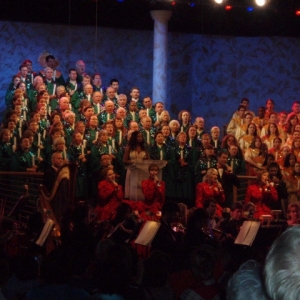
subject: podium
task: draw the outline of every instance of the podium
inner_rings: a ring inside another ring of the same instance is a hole
[[[125,190],[125,198],[136,201],[140,200],[142,201],[144,200],[144,196],[142,192],[141,185],[142,181],[149,178],[148,168],[150,164],[155,164],[159,166],[159,172],[158,176],[161,181],[162,175],[162,168],[166,166],[167,162],[166,160],[140,160],[127,166],[126,167],[127,171],[126,175]]]

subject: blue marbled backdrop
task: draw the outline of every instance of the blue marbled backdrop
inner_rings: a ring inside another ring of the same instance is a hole
[[[276,110],[290,110],[291,103],[299,98],[300,86],[300,39],[277,37],[235,37],[205,36],[190,34],[169,33],[168,54],[168,100],[167,107],[174,118],[182,108],[192,111],[193,118],[197,116],[202,116],[206,119],[207,129],[213,125],[221,126],[228,122],[232,113],[238,105],[242,97],[248,97],[251,102],[251,109],[257,111],[258,107],[264,104],[267,98],[272,98],[276,104]],[[69,68],[74,67],[77,60],[82,59],[86,62],[88,73],[101,72],[104,85],[108,85],[110,78],[119,78],[122,92],[128,93],[129,89],[135,85],[140,88],[142,95],[152,94],[152,84],[153,32],[98,28],[97,43],[95,28],[89,27],[72,27],[56,25],[4,22],[0,22],[0,96],[1,102],[0,111],[4,110],[4,95],[12,76],[17,73],[20,63],[25,59],[31,59],[34,64],[34,70],[38,72],[41,68],[38,64],[37,59],[40,53],[45,50],[55,55],[61,63],[59,68],[66,77]]]

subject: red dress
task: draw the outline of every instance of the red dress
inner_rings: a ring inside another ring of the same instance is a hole
[[[155,216],[159,210],[160,211],[161,211],[165,196],[165,185],[164,181],[159,181],[159,185],[151,179],[147,179],[149,180],[143,180],[141,184],[142,191],[144,195],[145,199],[143,203],[144,205],[144,209],[145,211],[150,210]]]
[[[196,199],[195,206],[198,208],[203,208],[204,202],[206,200],[212,198],[216,200],[217,202],[217,215],[221,217],[222,215],[222,207],[219,205],[225,201],[225,197],[224,192],[219,190],[217,182],[212,184],[214,185],[210,185],[210,184],[206,182],[201,182],[203,183],[198,183],[196,187]]]
[[[98,219],[103,220],[111,219],[115,213],[116,209],[122,201],[123,199],[123,193],[122,186],[120,185],[119,184],[117,189],[116,186],[110,182],[106,181],[108,180],[103,180],[98,183],[98,190],[100,201],[99,199],[99,204],[95,209],[95,210],[98,215]]]
[[[270,191],[266,191],[266,187],[265,186],[261,187],[260,185],[256,184],[252,185],[250,185],[247,190],[245,199],[245,203],[249,203],[250,202],[254,203],[256,207],[256,212],[255,210],[254,217],[255,219],[259,219],[261,215],[267,214],[271,214],[271,210],[269,207],[269,203],[273,201],[278,201],[278,194],[275,188],[272,186],[269,187]]]

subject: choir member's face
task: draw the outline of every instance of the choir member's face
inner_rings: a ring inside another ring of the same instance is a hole
[[[124,95],[121,96],[120,95],[117,101],[117,103],[118,103],[120,107],[125,107],[127,102],[127,97]]]
[[[101,143],[105,143],[106,145],[108,138],[108,133],[106,132],[102,132],[101,134],[100,132],[99,139]]]
[[[139,98],[140,94],[139,90],[137,89],[133,89],[131,93],[130,92],[131,97],[135,99]]]
[[[87,119],[91,117],[94,113],[94,112],[93,108],[87,108],[84,113],[84,115]]]
[[[11,133],[9,131],[5,131],[2,138],[2,142],[7,143],[10,141]]]
[[[100,92],[96,91],[96,93],[95,91],[92,97],[93,103],[98,104],[98,103],[100,104],[103,98],[103,94]]]
[[[31,122],[29,126],[29,130],[30,130],[35,133],[38,131],[39,127],[38,123],[36,122]]]
[[[147,117],[147,111],[145,109],[141,109],[139,112],[139,115],[140,119]]]
[[[82,81],[82,85],[85,86],[87,84],[91,84],[91,82],[90,78],[86,77],[84,77]]]
[[[75,115],[72,114],[70,115],[66,118],[67,123],[71,125],[75,124]]]
[[[40,122],[41,117],[39,113],[37,113],[33,115],[33,119],[38,123]]]
[[[281,124],[285,124],[285,123],[287,119],[287,114],[283,113],[281,113],[279,117],[279,120]]]
[[[28,73],[28,71],[27,67],[22,67],[20,71],[20,73],[22,77],[26,77]]]
[[[192,127],[190,127],[188,131],[188,134],[190,138],[194,138],[195,137],[197,133],[196,128]]]
[[[76,81],[77,77],[77,72],[73,70],[74,71],[70,71],[69,76],[70,80],[72,81]]]
[[[269,123],[277,123],[277,115],[275,114],[271,114],[269,119]]]
[[[205,153],[207,157],[211,157],[214,153],[214,149],[212,148],[206,148],[205,151]]]
[[[240,110],[238,112],[240,118],[244,118],[245,113],[245,109],[244,108],[240,108]]]
[[[102,85],[102,80],[100,75],[95,75],[93,80],[93,84],[96,86],[98,86],[98,87]]]
[[[90,124],[91,126],[96,127],[98,126],[98,120],[97,116],[94,116],[94,115],[90,117]]]
[[[126,115],[126,113],[125,109],[121,108],[120,107],[117,111],[117,117],[123,119],[125,119]]]
[[[25,83],[22,83],[19,85],[19,89],[23,90],[21,91],[26,91],[26,87]]]
[[[107,96],[109,99],[113,99],[115,96],[115,92],[113,88],[109,87],[110,88],[107,88],[106,94],[107,92]]]
[[[300,173],[300,163],[297,162],[294,167],[294,169],[296,173]]]
[[[26,62],[26,65],[28,72],[32,72],[32,63],[28,62]]]
[[[118,91],[119,87],[119,82],[117,81],[113,81],[115,82],[112,82],[111,86],[115,91],[116,93]]]
[[[235,146],[230,146],[229,151],[231,157],[235,157],[236,156],[238,152],[238,148]]]
[[[298,103],[294,103],[292,107],[292,111],[297,114],[300,112],[300,104]]]
[[[255,142],[255,146],[256,148],[260,148],[261,147],[261,143],[260,139],[256,139]]]
[[[23,138],[21,143],[20,146],[21,144],[21,149],[26,152],[28,151],[31,145],[29,138]]]
[[[229,156],[225,153],[222,153],[220,157],[218,157],[218,163],[222,166],[223,166],[227,163],[228,157]]]
[[[227,140],[227,144],[228,146],[234,144],[235,143],[235,139],[233,137],[229,137]]]
[[[156,135],[156,140],[155,138],[156,143],[160,145],[163,144],[164,140],[164,137],[162,133],[160,133]]]
[[[172,122],[170,125],[170,127],[172,131],[173,132],[177,132],[178,131],[180,126],[179,125],[177,122]]]
[[[76,65],[76,68],[79,73],[82,74],[85,72],[85,63],[83,61],[79,61]]]
[[[161,116],[161,120],[165,122],[169,122],[170,121],[170,117],[168,112],[166,111],[164,112],[163,112]]]
[[[58,143],[60,144],[56,144],[55,149],[58,151],[64,151],[65,149],[65,143]]]
[[[295,156],[294,155],[290,155],[289,160],[289,162],[290,166],[294,166],[296,161]]]
[[[129,106],[129,110],[133,112],[136,112],[137,110],[137,106],[136,102],[130,102]]]
[[[83,139],[83,135],[80,133],[76,133],[74,137],[75,142],[77,145],[81,144]]]
[[[8,125],[8,129],[12,132],[15,130],[16,126],[15,122],[9,122]],[[17,120],[17,115],[15,115],[14,116]]]
[[[248,127],[248,134],[254,134],[255,132],[255,126],[256,125],[252,124]]]
[[[104,155],[101,156],[100,163],[102,167],[107,167],[111,164],[111,160],[109,155],[104,154]]]
[[[204,120],[201,118],[196,118],[195,123],[195,124],[199,130],[205,129],[204,128]]]
[[[105,128],[105,129],[110,137],[113,133],[113,129],[114,131],[113,126],[112,124],[107,124]]]
[[[117,127],[118,129],[123,127],[123,121],[119,119],[116,119],[115,122],[116,129]]]
[[[53,70],[51,69],[47,69],[45,72],[45,76],[47,80],[52,80],[53,72]]]
[[[258,111],[258,116],[259,118],[263,118],[265,114],[265,109],[263,108],[259,108]]]
[[[132,121],[130,122],[130,126],[129,130],[135,131],[139,131],[139,127],[137,122]]]
[[[189,121],[189,113],[187,112],[183,112],[182,115],[182,121],[186,123]]]
[[[177,137],[179,143],[184,144],[185,144],[187,139],[186,134],[182,133]]]
[[[273,105],[272,101],[268,100],[266,104],[266,106],[267,110],[272,111],[274,108],[274,103]]]
[[[270,134],[275,134],[276,130],[276,128],[274,124],[270,124],[270,128],[269,126],[270,130]]]
[[[158,102],[155,106],[155,111],[159,113],[159,114],[163,111],[164,107],[163,104],[159,103]]]
[[[213,129],[215,130],[212,130],[211,134],[212,138],[217,139],[219,138],[220,132],[218,129]]]
[[[163,126],[162,131],[164,137],[168,137],[170,134],[170,130],[169,126]]]
[[[48,61],[46,61],[47,66],[51,68],[55,68],[56,64],[56,63],[55,59],[51,58],[49,58]]]
[[[87,83],[84,87],[84,91],[86,95],[92,95],[93,91],[93,89],[92,85],[88,84]]]
[[[149,130],[151,128],[152,122],[150,117],[147,117],[143,119],[142,124],[144,128],[145,129]]]
[[[15,86],[15,88],[20,81],[21,81],[20,77],[16,77],[15,79],[14,77],[13,84]]]
[[[112,102],[108,101],[106,101],[105,106],[107,113],[111,113],[109,114],[113,113],[114,108],[114,104]]]
[[[202,136],[202,143],[203,145],[207,145],[210,144],[210,138],[208,136],[204,136],[203,138]]]
[[[283,147],[282,152],[283,156],[286,157],[290,152],[290,148],[288,147]]]
[[[84,124],[79,124],[76,126],[76,130],[83,134],[84,134],[86,128]]]
[[[144,97],[143,103],[144,107],[150,109],[152,106],[152,99],[151,101],[150,97],[146,97],[145,99]]]
[[[279,148],[280,150],[281,146],[281,143],[279,139],[275,139],[273,143],[273,145],[277,150]]]
[[[245,120],[246,124],[250,124],[253,118],[252,115],[248,114],[247,114],[245,118]]]

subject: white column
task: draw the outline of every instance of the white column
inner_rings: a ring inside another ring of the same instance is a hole
[[[152,98],[154,104],[158,101],[162,102],[166,105],[167,97],[167,40],[168,26],[168,22],[172,15],[172,11],[162,10],[154,10],[150,12],[152,17],[154,21],[154,41],[153,70],[153,93]]]

